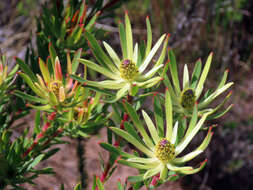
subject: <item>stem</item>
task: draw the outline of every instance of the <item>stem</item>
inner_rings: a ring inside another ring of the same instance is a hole
[[[156,185],[158,180],[159,180],[160,174],[157,175],[152,178],[151,185],[154,186]]]
[[[109,161],[108,161],[105,168],[104,172],[103,172],[101,177],[100,178],[101,182],[104,182],[110,170],[113,165],[113,164],[111,165]],[[124,129],[124,122],[128,121],[129,117],[127,113],[124,113],[123,118],[121,121],[120,125],[120,129]],[[133,103],[133,95],[132,97],[129,93],[127,96],[127,102],[131,104]],[[121,140],[122,140],[121,136],[114,144],[114,146],[117,146],[115,147],[119,146]],[[110,152],[110,156],[111,158],[111,154]]]
[[[104,171],[100,179],[102,183],[103,182],[104,182],[106,178],[111,167],[110,163],[108,162]]]
[[[85,156],[84,158],[85,149],[84,147],[85,139],[83,139],[83,138],[79,136],[77,139],[78,145],[77,143],[77,148],[78,164],[78,169],[80,174],[80,178],[81,184],[82,189],[85,189],[87,186],[87,181],[88,177],[86,172],[85,169]]]

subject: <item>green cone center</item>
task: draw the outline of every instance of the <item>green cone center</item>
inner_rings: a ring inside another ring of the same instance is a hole
[[[169,142],[165,137],[164,139],[160,140],[156,146],[155,149],[155,154],[158,159],[165,163],[169,162],[171,160],[175,157],[175,150],[174,145]]]
[[[196,100],[194,99],[196,98],[193,89],[189,89],[191,88],[184,90],[181,95],[181,105],[182,107],[187,109],[192,108],[193,108],[194,105]]]
[[[138,69],[135,63],[128,59],[124,60],[123,60],[120,66],[120,73],[122,78],[129,81],[133,80],[134,78],[138,73]]]

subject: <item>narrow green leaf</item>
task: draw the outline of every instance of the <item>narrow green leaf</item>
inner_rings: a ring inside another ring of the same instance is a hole
[[[198,118],[198,107],[196,103],[193,109],[193,112],[191,118],[189,126],[185,135],[186,136],[188,136],[191,131],[193,130],[196,125]]]
[[[74,190],[82,190],[81,185],[80,183],[78,184],[74,187]]]
[[[195,64],[195,66],[192,74],[190,88],[195,89],[197,85],[201,72],[202,67],[202,63],[200,59],[199,58]]]
[[[118,56],[114,50],[112,49],[110,45],[109,45],[105,42],[103,42],[105,48],[112,59],[114,63],[118,68],[119,70],[121,62]]]
[[[164,35],[162,35],[154,46],[151,50],[147,57],[146,57],[144,61],[139,68],[139,72],[142,73],[147,67],[155,54],[161,45],[164,40],[165,36],[166,37],[165,33]]]
[[[118,92],[117,92],[115,97],[111,99],[105,100],[105,102],[109,103],[113,103],[117,101],[121,98],[125,96],[127,92],[128,90],[129,92],[130,84],[124,84],[123,88],[122,86],[121,89],[119,87],[120,91],[119,89]]]
[[[199,109],[201,109],[205,107],[211,103],[216,97],[220,95],[233,85],[233,82],[231,82],[227,84],[222,87],[223,88],[218,89],[206,98],[204,101],[199,104]]]
[[[40,154],[42,155],[37,156],[28,167],[27,169],[28,171],[32,168],[34,167],[39,163],[41,163],[39,162],[43,159],[44,155],[45,154]]]
[[[223,111],[219,113],[212,115],[206,119],[210,120],[219,118],[226,114],[234,105],[232,104],[229,106]]]
[[[47,111],[52,108],[51,107],[50,105],[37,106],[29,104],[29,107],[31,107],[37,110],[43,111]]]
[[[92,190],[95,190],[97,185],[96,180],[97,177],[94,175],[93,179]]]
[[[111,80],[107,80],[99,82],[95,81],[86,80],[81,77],[74,75],[70,75],[71,77],[72,78],[83,84],[92,86],[100,88],[113,89],[121,89],[123,88],[125,84],[123,82],[121,83],[117,83],[117,81]]]
[[[41,58],[39,58],[39,62],[40,70],[43,76],[44,81],[48,84],[50,83],[50,76],[49,71],[47,66]]]
[[[169,38],[169,35],[167,35],[165,40],[163,44],[163,48],[159,57],[156,63],[155,62],[155,67],[160,65],[163,64],[164,60],[166,56],[166,52]]]
[[[210,53],[210,55],[208,57],[202,73],[199,80],[198,84],[196,88],[196,92],[195,90],[196,94],[198,100],[199,95],[200,96],[203,89],[204,84],[209,71],[212,59],[213,53]]]
[[[137,64],[138,58],[138,51],[139,53],[138,47],[138,43],[136,43],[134,47],[133,59],[132,57],[132,59],[135,64]]]
[[[152,151],[142,144],[136,139],[133,136],[126,132],[118,128],[112,127],[111,128],[113,131],[114,132],[118,135],[125,139],[127,141],[134,145],[134,146],[147,155],[151,157],[153,156],[153,155]]]
[[[85,30],[85,35],[89,43],[94,55],[99,63],[103,66],[110,69],[113,72],[117,73],[118,70],[111,61],[110,59],[105,53],[93,35],[86,31]]]
[[[57,57],[57,55],[56,51],[51,42],[49,44],[49,51],[51,63],[51,65],[53,69],[53,74],[55,70],[54,67],[56,65],[54,65],[56,57]]]
[[[98,177],[96,178],[98,190],[105,190],[103,184]]]
[[[137,132],[133,126],[128,122],[124,122],[124,126],[126,131],[141,143],[144,145],[145,145],[141,138],[139,136]]]
[[[147,33],[147,44],[145,53],[145,57],[147,57],[151,49],[152,43],[152,31],[150,22],[149,17],[146,17],[146,21]]]
[[[178,121],[177,121],[174,126],[173,129],[171,140],[171,142],[174,146],[175,145],[178,135]]]
[[[144,180],[149,178],[159,173],[161,170],[163,166],[163,164],[160,164],[160,165],[154,168],[149,169],[144,175],[143,178]]]
[[[166,122],[166,137],[169,141],[171,139],[173,127],[173,119],[172,104],[170,95],[168,89],[166,89],[165,96],[165,106]]]
[[[23,99],[27,100],[31,102],[35,102],[39,103],[44,104],[48,103],[48,101],[44,99],[39,98],[34,96],[29,95],[18,90],[15,90],[14,93],[15,95]]]
[[[126,40],[127,44],[126,42],[127,52],[127,58],[131,60],[132,60],[133,54],[133,45],[132,32],[131,25],[128,14],[126,12],[125,16],[125,20],[126,36]]]
[[[16,61],[20,67],[23,71],[24,72],[29,76],[32,80],[33,81],[37,82],[38,80],[36,76],[32,71],[28,65],[23,62],[24,61],[18,58],[16,58]]]
[[[217,89],[221,88],[225,85],[227,78],[228,74],[228,70],[227,69],[224,73],[222,78],[217,88]]]
[[[124,190],[123,186],[121,184],[119,180],[117,183],[118,190]]]
[[[119,32],[120,38],[121,48],[123,56],[123,59],[127,59],[127,46],[126,37],[126,33],[124,27],[124,26],[121,22],[119,25]]]
[[[177,97],[175,93],[176,93],[173,88],[169,78],[166,74],[164,77],[164,78],[163,82],[168,89],[171,97],[173,101],[174,100],[177,100]]]
[[[185,135],[181,142],[176,147],[175,151],[176,155],[180,154],[190,142],[200,129],[204,123],[206,119],[209,114],[210,113],[205,113],[207,114],[204,114],[198,122],[196,126],[191,130],[187,136]]]
[[[19,74],[24,80],[33,91],[39,96],[44,98],[47,97],[43,94],[45,93],[43,92],[35,86],[30,77],[24,73],[19,73]]]
[[[100,13],[101,12],[97,12],[90,20],[86,26],[85,27],[86,30],[90,31],[94,25]]]
[[[189,74],[187,64],[185,64],[184,67],[183,82],[183,89],[185,89],[189,87]]]
[[[203,161],[205,162],[202,162],[198,168],[192,169],[181,170],[180,173],[188,175],[196,173],[203,169],[205,167],[207,160]]]
[[[152,121],[145,111],[143,109],[142,111],[143,117],[146,123],[149,130],[149,134],[150,133],[155,144],[159,144],[158,143],[160,139],[158,135],[157,131]]]
[[[160,96],[156,95],[154,97],[154,113],[156,124],[158,131],[159,138],[160,137],[164,137],[164,122],[163,117],[164,119],[164,113],[160,102],[159,97]]]
[[[34,131],[37,135],[40,131],[40,112],[38,109],[36,112],[35,119]]]
[[[94,63],[94,62],[84,59],[78,59],[78,61],[90,68],[108,77],[109,78],[117,80],[120,79],[120,76],[114,73],[113,73],[109,70]]]
[[[79,49],[75,52],[74,57],[72,63],[72,73],[68,73],[70,74],[74,74],[76,71],[78,67],[79,63],[79,58],[81,57],[82,49],[81,48]]]
[[[124,105],[125,108],[128,114],[132,120],[134,124],[137,129],[141,134],[145,142],[150,147],[154,147],[154,145],[150,138],[146,132],[136,112],[134,109],[129,103],[125,102]]]
[[[108,151],[116,154],[117,155],[121,155],[122,157],[131,158],[136,156],[133,155],[122,151],[121,148],[117,148],[111,145],[112,144],[104,143],[100,143],[99,145],[103,148]]]
[[[137,163],[133,163],[125,160],[118,160],[117,162],[124,165],[135,168],[140,169],[148,169],[153,168],[153,165],[146,165]]]
[[[231,91],[229,94],[228,92],[228,94],[222,102],[217,106],[213,109],[212,110],[209,117],[208,116],[207,120],[211,119],[209,118],[213,116],[210,115],[216,112],[221,108],[222,108],[223,105],[227,102],[230,97],[232,93]]]
[[[161,180],[165,180],[167,177],[168,173],[168,169],[165,164],[164,166],[163,164],[162,169],[160,173],[160,178]]]
[[[172,78],[173,83],[176,91],[176,94],[179,95],[181,90],[180,89],[180,85],[178,75],[177,65],[175,56],[172,50],[169,50],[168,53],[169,58],[170,62],[169,67]]]
[[[134,183],[143,181],[143,175],[139,175],[135,176],[128,176],[127,181],[131,182],[129,183]]]

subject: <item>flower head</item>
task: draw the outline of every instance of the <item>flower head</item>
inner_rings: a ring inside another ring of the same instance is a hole
[[[125,107],[135,126],[139,133],[141,134],[142,138],[139,137],[135,131],[129,129],[134,127],[129,123],[125,123],[126,131],[115,127],[111,128],[115,133],[123,138],[145,154],[145,156],[139,156],[120,152],[123,158],[117,162],[128,166],[144,170],[142,174],[144,180],[160,173],[160,180],[167,180],[170,176],[168,171],[184,174],[193,174],[200,171],[204,167],[206,160],[200,164],[200,166],[196,168],[189,166],[185,166],[186,162],[193,159],[204,151],[210,142],[212,136],[211,127],[207,134],[207,135],[199,147],[187,154],[182,156],[181,154],[201,128],[209,113],[205,113],[198,122],[197,109],[197,105],[195,104],[191,120],[183,138],[179,138],[178,130],[180,126],[176,121],[173,128],[172,104],[168,89],[166,90],[165,99],[166,131],[163,131],[162,134],[158,132],[158,126],[156,127],[145,111],[142,111],[143,117],[147,125],[150,137],[144,128],[136,112],[129,103],[125,103]]]
[[[115,101],[123,97],[127,93],[133,96],[137,93],[139,88],[149,88],[153,86],[159,82],[163,78],[158,76],[154,77],[157,71],[163,67],[163,62],[165,58],[166,50],[167,45],[169,36],[162,35],[156,43],[152,49],[152,35],[150,23],[148,18],[148,16],[146,20],[147,26],[147,43],[146,47],[139,47],[138,43],[133,45],[132,33],[131,24],[127,13],[125,16],[125,27],[121,22],[119,25],[119,30],[122,54],[122,56],[118,56],[111,46],[104,42],[102,42],[108,54],[108,56],[104,51],[94,37],[88,32],[85,33],[89,45],[96,59],[100,65],[97,64],[89,60],[83,59],[79,59],[80,62],[84,64],[88,67],[96,71],[110,79],[98,82],[91,81],[82,79],[76,76],[71,76],[75,79],[88,85],[107,89],[118,90],[116,96],[110,101]],[[163,48],[159,58],[156,60],[152,69],[146,72],[145,71],[155,55],[162,43],[163,43]]]
[[[70,74],[72,74],[76,71],[78,62],[74,61],[76,60],[71,61],[69,53],[67,55],[67,74],[65,78],[62,73],[61,64],[58,57],[52,58],[54,62],[51,66],[51,71],[49,67],[51,62],[47,59],[47,64],[41,59],[39,57],[39,64],[40,70],[42,75],[36,74],[36,75],[31,72],[24,71],[27,73],[19,72],[20,75],[37,96],[41,98],[33,98],[30,100],[43,104],[43,106],[36,106],[29,104],[30,106],[38,109],[47,110],[51,109],[53,107],[65,107],[69,106],[75,103],[71,99],[75,93],[77,86],[77,81],[74,82],[72,78],[70,78]],[[75,57],[80,56],[81,50],[77,51]],[[23,95],[23,94],[19,92],[15,92],[19,96],[28,97]],[[24,65],[20,59],[16,59],[20,65]]]
[[[205,82],[209,71],[212,59],[213,53],[210,54],[202,71],[202,65],[201,60],[198,60],[193,71],[191,79],[190,80],[187,64],[184,65],[183,83],[181,89],[179,80],[175,57],[172,51],[169,49],[169,55],[170,63],[169,68],[171,73],[172,79],[172,84],[169,79],[166,75],[164,82],[168,88],[172,98],[174,111],[177,113],[182,113],[187,116],[189,116],[192,114],[193,108],[196,102],[198,102],[199,116],[207,112],[211,112],[208,119],[218,118],[225,114],[225,113],[231,109],[232,105],[231,105],[226,109],[219,114],[213,114],[218,110],[224,105],[231,95],[230,92],[223,101],[223,102],[214,108],[210,108],[209,106],[213,101],[216,97],[220,95],[233,85],[233,81],[226,84],[227,74],[228,76],[228,70],[224,72],[224,74],[216,90],[212,94],[209,89],[206,94],[201,99],[201,95],[203,91]]]

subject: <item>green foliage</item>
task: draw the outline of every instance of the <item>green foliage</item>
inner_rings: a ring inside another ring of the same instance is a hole
[[[32,137],[28,137],[28,127],[23,134],[13,139],[13,135],[11,130],[5,130],[0,132],[0,172],[0,179],[1,189],[9,185],[16,189],[22,189],[19,184],[27,183],[34,184],[33,180],[42,174],[54,174],[52,168],[34,169],[38,164],[54,155],[60,149],[56,148],[48,150],[53,144],[58,144],[64,142],[53,138],[60,130],[58,124],[52,121],[52,117],[48,117],[47,121],[45,122],[38,120],[34,129]]]
[[[146,42],[134,43],[132,27],[128,14],[125,14],[125,23],[119,23],[119,36],[122,54],[118,56],[111,46],[104,42],[102,48],[97,35],[99,30],[94,27],[96,21],[102,12],[114,9],[123,2],[115,0],[108,1],[98,0],[90,7],[91,1],[68,0],[66,5],[63,1],[56,0],[51,3],[52,7],[44,4],[41,18],[37,18],[37,53],[32,48],[28,48],[25,60],[16,57],[17,66],[7,72],[6,58],[2,55],[0,62],[0,188],[4,189],[8,185],[15,189],[23,189],[19,186],[23,183],[34,184],[33,180],[41,174],[53,174],[53,170],[49,168],[39,169],[35,166],[57,153],[61,148],[52,148],[53,145],[65,143],[61,138],[67,136],[78,139],[87,138],[97,133],[101,128],[106,127],[107,131],[107,142],[101,142],[100,146],[109,152],[109,158],[107,162],[101,155],[100,162],[102,173],[101,177],[94,176],[92,189],[105,190],[104,183],[110,179],[118,164],[138,169],[138,175],[128,177],[124,183],[117,182],[117,190],[126,190],[128,181],[132,188],[137,190],[145,186],[149,189],[153,189],[168,181],[174,181],[185,175],[197,173],[206,165],[207,159],[195,167],[187,166],[189,161],[203,153],[210,143],[213,134],[211,126],[198,147],[183,155],[181,154],[202,129],[206,129],[205,122],[222,116],[230,110],[232,105],[217,113],[229,99],[231,92],[215,107],[210,107],[211,102],[216,102],[216,98],[232,86],[233,82],[226,83],[229,71],[225,71],[215,91],[204,88],[211,65],[213,54],[210,54],[203,68],[201,60],[197,61],[190,76],[187,65],[184,66],[183,75],[179,74],[176,58],[171,48],[166,55],[169,35],[162,35],[152,47],[152,31],[150,21],[146,18],[147,35]],[[29,109],[36,109],[33,130],[25,129],[17,136],[13,136],[13,122],[27,114]],[[23,111],[16,115],[16,108],[10,103],[12,99],[21,98],[23,103],[27,101]],[[96,81],[88,78],[87,73],[90,69],[103,75],[110,80]],[[97,63],[89,58],[85,58],[87,51],[91,51]],[[75,190],[80,190],[84,188],[83,178],[81,183],[76,185]],[[130,153],[126,151],[125,146],[129,146],[134,150]],[[165,93],[160,93],[160,85],[166,88]],[[20,2],[18,6],[21,13],[24,5]],[[82,152],[79,145],[79,153],[83,162]],[[153,109],[149,99],[153,97]],[[160,48],[159,57],[154,58]],[[144,105],[147,101],[149,105],[147,109]],[[16,73],[19,68],[18,77],[16,81]],[[239,168],[242,163],[235,163]],[[147,8],[148,1],[144,2]],[[59,189],[64,190],[64,185]]]
[[[14,89],[19,87],[20,85],[19,83],[15,83],[16,75],[16,73],[18,69],[18,65],[13,68],[9,69],[8,66],[8,61],[5,55],[0,53],[0,105],[0,132],[1,132],[5,129],[9,128],[17,119],[21,118],[27,114],[29,113],[29,111],[23,109],[25,104],[24,105],[24,101],[21,99],[17,98],[11,93]]]

